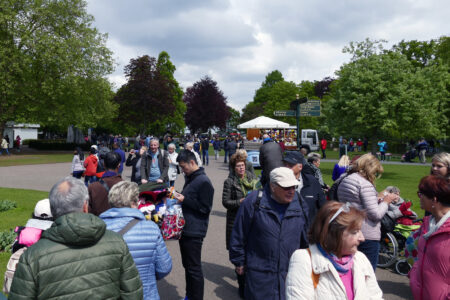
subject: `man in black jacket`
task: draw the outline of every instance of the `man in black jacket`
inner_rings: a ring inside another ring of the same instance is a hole
[[[261,183],[264,187],[264,185],[269,182],[269,176],[271,171],[276,168],[284,166],[283,165],[282,159],[283,155],[282,148],[267,135],[267,134],[263,134],[263,144],[260,148],[259,160],[262,170],[261,179]]]
[[[214,189],[209,179],[206,175],[203,167],[198,167],[195,155],[191,151],[183,150],[178,154],[177,161],[181,169],[185,175],[185,183],[181,194],[176,194],[175,198],[182,203],[182,209],[185,220],[185,225],[183,229],[183,233],[179,243],[183,267],[185,268],[186,290],[186,298],[192,300],[203,299],[204,289],[204,279],[202,271],[201,258],[202,244],[208,228],[209,217],[212,207],[214,193]]]
[[[299,182],[297,187],[297,191],[300,195],[301,204],[305,204],[309,207],[304,208],[308,210],[308,224],[311,225],[316,215],[319,210],[325,203],[326,199],[318,180],[313,176],[309,174],[305,174],[302,170],[306,162],[303,156],[300,152],[294,151],[286,151],[283,160],[284,165],[289,168],[293,170],[295,176]]]

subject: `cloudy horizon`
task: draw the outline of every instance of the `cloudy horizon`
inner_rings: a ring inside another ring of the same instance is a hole
[[[115,72],[108,77],[117,89],[126,82],[123,71],[124,66],[133,58],[144,55],[156,57],[162,50],[167,52],[176,68],[175,77],[184,90],[206,75],[216,81],[233,108],[241,110],[253,97],[268,73],[278,69],[287,81],[299,83],[303,80],[320,80],[328,76],[334,76],[334,72],[344,63],[349,61],[350,55],[342,53],[342,48],[352,41],[362,41],[366,38],[388,40],[387,49],[402,40],[431,40],[449,34],[447,16],[450,9],[450,2],[442,0],[356,1],[283,1],[253,0],[243,1],[231,0],[193,1],[134,0],[130,1],[110,0],[88,0],[88,12],[95,17],[94,25],[100,32],[109,34],[107,45],[112,51],[116,66]]]

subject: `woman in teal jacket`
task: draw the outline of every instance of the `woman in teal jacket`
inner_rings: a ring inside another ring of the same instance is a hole
[[[139,192],[137,184],[133,182],[121,181],[113,186],[110,191],[108,196],[110,204],[112,208],[106,211],[99,216],[106,223],[107,229],[118,232],[134,219],[141,220],[123,235],[137,268],[143,285],[144,293],[144,299],[159,300],[160,298],[158,293],[156,281],[163,278],[170,273],[172,266],[172,259],[168,252],[158,226],[154,222],[146,220],[144,214],[137,209]]]

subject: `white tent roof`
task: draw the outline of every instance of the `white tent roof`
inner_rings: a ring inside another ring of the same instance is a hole
[[[287,123],[283,122],[263,116],[261,116],[246,122],[237,126],[239,127],[237,128],[242,129],[255,128],[262,129],[283,128],[288,128],[291,126]]]

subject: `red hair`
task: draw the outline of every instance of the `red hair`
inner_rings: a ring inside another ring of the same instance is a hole
[[[419,191],[425,195],[429,198],[433,198],[436,197],[437,201],[441,203],[441,204],[445,206],[450,207],[450,180],[445,178],[445,177],[433,175],[429,175],[422,178],[420,182],[418,187]]]

